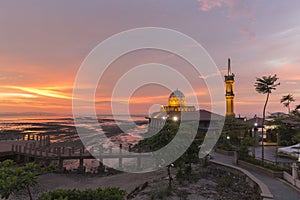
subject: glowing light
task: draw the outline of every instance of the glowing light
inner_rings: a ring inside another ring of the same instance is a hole
[[[178,121],[178,117],[176,116],[174,116],[173,119],[173,121],[176,121],[174,122]]]

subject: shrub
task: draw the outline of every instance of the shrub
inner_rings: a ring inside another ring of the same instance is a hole
[[[238,191],[237,183],[232,176],[228,176],[228,175],[226,176],[221,178],[218,183],[217,187],[220,188],[228,188],[234,191]]]
[[[37,174],[41,173],[41,172],[45,171],[45,169],[33,163],[28,163],[24,166],[17,166],[15,162],[12,160],[6,160],[2,162],[0,162],[0,198],[4,198],[7,199],[13,193],[17,192],[21,190],[26,189],[30,199],[33,199],[31,194],[31,190],[30,187],[35,186],[37,183],[36,178]]]
[[[185,174],[181,171],[183,170],[179,169],[176,174],[176,178],[178,182],[179,180],[180,185],[185,179]]]
[[[239,157],[242,158],[249,157],[249,151],[247,146],[240,146],[239,149]]]
[[[245,157],[240,159],[243,160],[249,163],[256,165],[261,166],[268,169],[275,171],[284,171],[284,168],[283,168],[279,166],[274,165],[270,163],[262,163],[262,161],[260,160],[258,160],[252,157]]]
[[[165,199],[173,193],[171,191],[168,187],[167,189],[163,189],[153,192],[150,197],[151,200],[164,199]]]
[[[126,193],[127,192],[118,188],[107,188],[103,189],[99,188],[95,190],[89,189],[87,189],[82,191],[75,189],[70,190],[60,189],[54,190],[47,193],[43,194],[39,197],[39,200],[108,200],[112,199],[117,200],[123,200],[125,197]]]
[[[218,148],[228,151],[232,151],[236,150],[236,147],[231,144],[229,140],[223,140],[223,142],[218,145]]]

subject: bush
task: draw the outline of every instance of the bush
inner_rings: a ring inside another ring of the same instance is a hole
[[[150,197],[151,200],[164,199],[165,199],[173,193],[171,192],[170,188],[166,188],[168,189],[163,189],[153,192]]]
[[[246,136],[242,141],[242,146],[248,146],[246,147],[253,146],[255,142],[255,138],[253,137]]]
[[[218,145],[218,148],[228,151],[232,151],[236,150],[236,147],[231,144],[229,140],[223,140],[223,142]]]
[[[296,133],[296,134],[292,136],[292,141],[295,145],[296,144],[300,142],[300,133]]]
[[[275,171],[284,171],[284,168],[274,165],[270,163],[269,163],[264,162],[263,164],[261,160],[258,160],[252,157],[245,157],[240,159],[242,160],[255,165],[261,166],[268,169]]]
[[[236,180],[233,180],[235,179],[231,176],[227,176],[229,175],[226,176],[221,178],[218,182],[218,183],[217,187],[222,189],[227,188],[231,189],[233,191],[237,192],[238,190],[238,186]]]
[[[242,158],[249,157],[249,151],[247,146],[240,146],[239,149],[239,157]]]
[[[178,182],[179,180],[180,185],[185,179],[185,174],[181,171],[183,170],[179,169],[176,174],[176,178]]]
[[[289,146],[290,142],[286,140],[280,140],[279,145],[280,146]]]
[[[107,188],[103,189],[99,188],[95,190],[89,189],[88,189],[81,191],[76,189],[70,190],[59,189],[51,191],[47,193],[43,194],[39,197],[39,200],[112,200],[110,199],[119,200],[123,200],[125,197],[126,193],[127,192],[118,188]]]
[[[0,162],[0,198],[4,198],[7,199],[13,193],[17,192],[21,190],[26,189],[30,199],[33,199],[31,194],[31,190],[30,187],[35,186],[37,183],[36,178],[37,174],[41,173],[41,172],[45,171],[45,168],[42,168],[36,164],[32,163],[28,163],[24,166],[17,166],[15,162],[12,160],[6,160],[2,162]]]

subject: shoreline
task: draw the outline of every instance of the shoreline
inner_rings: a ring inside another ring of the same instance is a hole
[[[15,141],[25,136],[25,141],[27,141],[27,134],[36,135],[49,135],[51,139],[50,148],[62,147],[69,148],[75,147],[75,149],[79,149],[83,147],[83,145],[74,125],[73,119],[69,118],[57,118],[55,119],[47,120],[43,119],[31,121],[31,119],[20,121],[11,121],[4,123],[0,123],[2,129],[0,132],[0,141]],[[145,133],[141,133],[136,136],[131,135],[124,133],[127,130],[131,130],[132,126],[125,126],[125,131],[124,131],[119,127],[117,122],[113,119],[108,119],[104,118],[98,120],[102,130],[103,134],[105,134],[115,146],[119,146],[121,142],[124,149],[128,149],[130,145],[137,143],[142,138]],[[84,160],[84,164],[87,173],[94,173],[99,165],[95,158],[88,160]],[[70,171],[69,173],[75,172],[79,165],[79,160],[65,160],[63,165],[66,169]],[[141,128],[147,124],[147,120],[136,120],[136,126]],[[126,125],[126,121],[119,120],[118,122],[122,123]],[[91,145],[91,147],[98,144],[96,143]]]

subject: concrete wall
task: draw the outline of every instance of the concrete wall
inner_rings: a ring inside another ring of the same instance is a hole
[[[215,151],[218,153],[225,155],[232,156],[234,155],[234,151],[229,151],[217,148]]]
[[[296,187],[300,189],[300,180],[298,179],[294,179],[293,176],[286,172],[284,172],[283,175],[284,180],[285,180]]]
[[[238,165],[239,165],[247,169],[248,169],[260,172],[265,174],[271,177],[276,178],[276,177],[279,178],[283,178],[283,174],[284,173],[275,171],[268,169],[267,169],[263,167],[256,165],[240,160],[238,160]]]
[[[209,161],[217,166],[222,168],[229,172],[242,176],[246,176],[246,180],[251,187],[258,187],[261,193],[260,196],[261,194],[262,199],[269,199],[267,200],[274,199],[274,198],[268,187],[262,182],[246,170],[243,169],[232,165],[230,165],[213,160]]]

